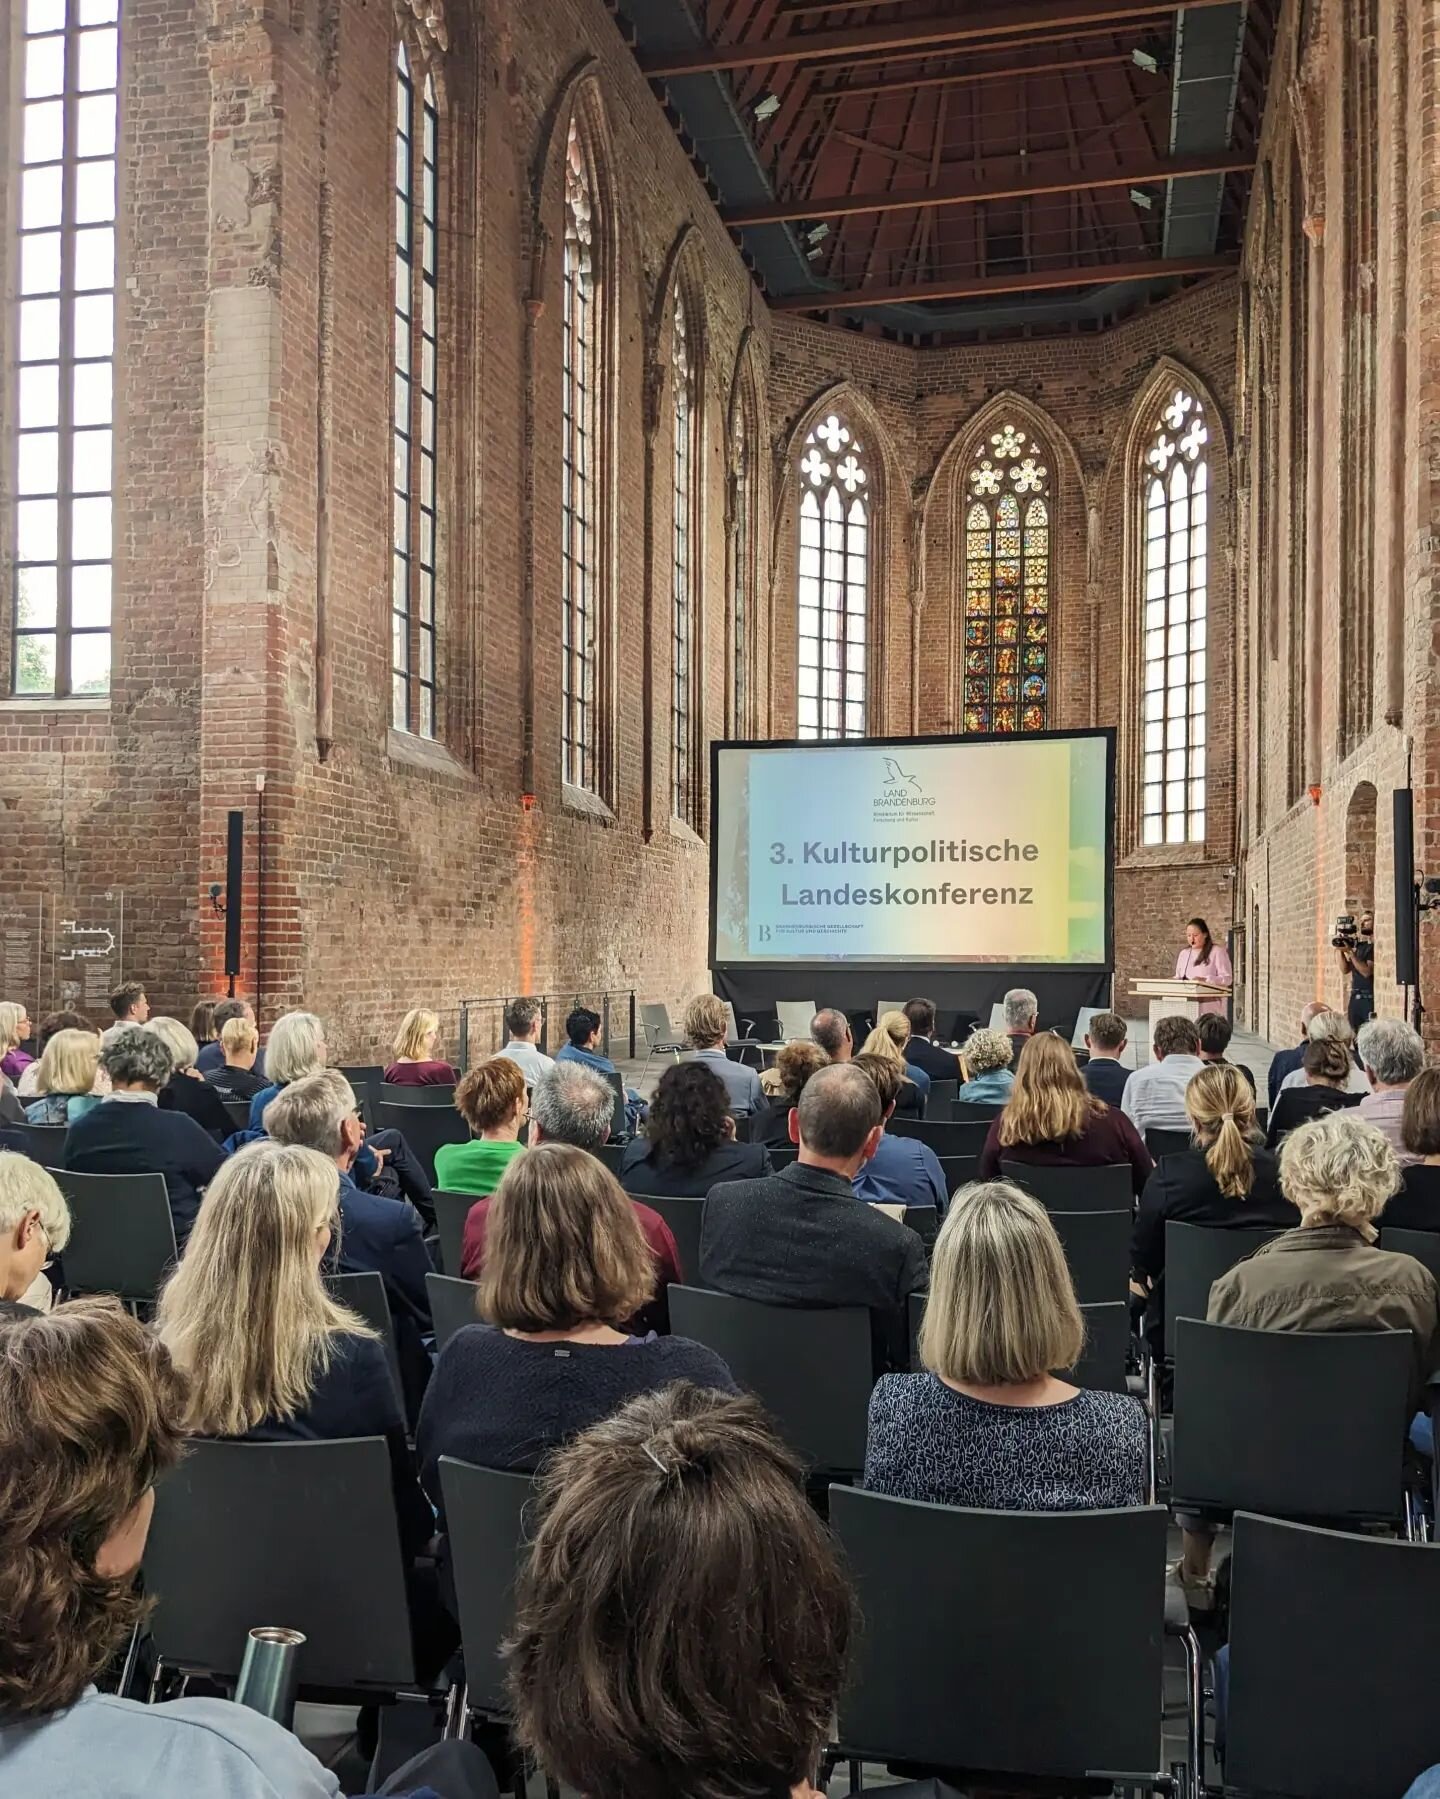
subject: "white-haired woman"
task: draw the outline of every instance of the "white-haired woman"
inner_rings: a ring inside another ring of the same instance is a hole
[[[41,1056],[35,1083],[37,1097],[25,1104],[27,1122],[42,1125],[61,1125],[71,1122],[99,1103],[101,1095],[94,1092],[99,1065],[100,1037],[93,1032],[66,1028],[49,1039]]]
[[[1015,1186],[999,1180],[970,1186],[955,1196],[932,1253],[930,1289],[918,1345],[926,1373],[882,1376],[871,1394],[864,1483],[867,1489],[930,1502],[1003,1510],[1068,1510],[1142,1503],[1147,1487],[1147,1422],[1139,1402],[1127,1396],[1079,1389],[1051,1371],[1072,1367],[1084,1348],[1084,1324],[1059,1238],[1043,1206]]]
[[[17,1083],[25,1069],[36,1059],[20,1047],[33,1033],[26,1006],[18,1002],[0,1001],[0,1073]]]
[[[170,1051],[173,1063],[171,1076],[157,1097],[161,1109],[182,1112],[191,1117],[219,1143],[223,1144],[236,1128],[218,1094],[206,1082],[195,1066],[200,1046],[191,1031],[177,1018],[153,1015],[144,1027],[162,1040]]]
[[[1004,1106],[1016,1079],[1012,1068],[1013,1046],[1008,1035],[1000,1030],[976,1030],[965,1043],[961,1055],[969,1076],[958,1090],[957,1099],[968,1103]]]
[[[51,1257],[63,1250],[70,1236],[70,1218],[63,1194],[50,1172],[26,1156],[0,1150],[0,1318],[30,1310],[48,1310],[51,1294],[42,1270]]]

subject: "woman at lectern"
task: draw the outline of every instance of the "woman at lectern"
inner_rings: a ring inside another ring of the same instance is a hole
[[[1233,971],[1231,960],[1225,947],[1214,942],[1205,919],[1196,917],[1188,921],[1185,933],[1187,946],[1177,954],[1174,979],[1204,982],[1211,985],[1228,987],[1232,985]],[[1226,1001],[1216,998],[1200,1001],[1200,1012],[1205,1013],[1224,1013]]]

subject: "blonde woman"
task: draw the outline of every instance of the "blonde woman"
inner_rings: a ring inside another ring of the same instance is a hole
[[[1143,1503],[1147,1485],[1147,1422],[1141,1405],[1129,1396],[1080,1390],[1053,1372],[1074,1366],[1084,1346],[1084,1324],[1059,1239],[1043,1206],[1006,1181],[971,1185],[955,1196],[932,1254],[930,1291],[918,1345],[925,1373],[881,1376],[871,1398],[864,1484],[870,1490],[929,1502],[1002,1510],[1050,1511]]]
[[[1216,1063],[1193,1077],[1186,1090],[1185,1101],[1194,1147],[1161,1158],[1142,1195],[1133,1234],[1132,1275],[1138,1293],[1148,1295],[1147,1331],[1153,1346],[1163,1353],[1165,1226],[1170,1219],[1217,1228],[1291,1228],[1299,1223],[1299,1213],[1281,1190],[1277,1157],[1265,1146],[1257,1121],[1255,1098],[1239,1067]]]
[[[405,1016],[392,1046],[393,1062],[383,1071],[386,1084],[422,1086],[434,1085],[451,1086],[455,1084],[456,1072],[453,1066],[438,1056],[440,1035],[438,1014],[424,1009],[411,1009]]]
[[[964,1045],[962,1055],[968,1077],[958,1091],[957,1098],[968,1103],[1004,1105],[1009,1098],[1015,1079],[1011,1066],[1014,1054],[1010,1037],[1002,1031],[985,1029],[974,1032]]]
[[[292,1011],[281,1016],[272,1027],[265,1051],[267,1084],[252,1099],[249,1125],[252,1130],[261,1131],[264,1108],[286,1084],[325,1068],[327,1059],[327,1047],[323,1025],[317,1015],[301,1011]]]
[[[266,1141],[247,1145],[225,1163],[206,1195],[183,1257],[161,1293],[157,1315],[158,1334],[190,1385],[186,1425],[196,1435],[266,1441],[384,1436],[389,1446],[402,1534],[415,1554],[432,1532],[429,1511],[417,1489],[398,1400],[384,1347],[364,1320],[329,1297],[321,1272],[339,1230],[338,1173],[335,1163],[314,1149]]]
[[[99,1103],[100,1097],[95,1091],[99,1063],[100,1039],[94,1032],[67,1028],[49,1038],[39,1062],[35,1086],[39,1097],[29,1102],[25,1109],[28,1122],[40,1125],[60,1125],[69,1123]]]
[[[160,1039],[170,1051],[173,1065],[171,1076],[159,1092],[158,1103],[162,1109],[182,1112],[194,1119],[217,1143],[223,1144],[236,1128],[219,1096],[206,1082],[195,1066],[200,1047],[190,1030],[177,1019],[161,1015],[151,1017],[144,1028]]]
[[[883,1014],[857,1053],[880,1056],[897,1066],[901,1074],[902,1084],[896,1106],[897,1116],[919,1117],[923,1115],[931,1084],[931,1078],[924,1070],[907,1061],[905,1051],[911,1032],[910,1022],[903,1011],[890,1011]]]
[[[25,1307],[32,1311],[49,1310],[52,1293],[42,1271],[49,1260],[64,1249],[70,1237],[71,1222],[66,1201],[52,1174],[25,1155],[0,1150],[0,1321],[11,1315],[25,1316]]]
[[[36,1059],[19,1046],[31,1037],[32,1029],[26,1006],[16,1002],[0,1001],[0,1073],[13,1082],[18,1082],[24,1070]]]
[[[1017,1066],[1011,1096],[1002,1114],[991,1125],[977,1168],[982,1181],[998,1177],[1003,1160],[1038,1166],[1092,1167],[1128,1163],[1136,1196],[1141,1193],[1155,1166],[1135,1127],[1120,1109],[1108,1107],[1086,1088],[1069,1043],[1046,1031],[1030,1038]]]

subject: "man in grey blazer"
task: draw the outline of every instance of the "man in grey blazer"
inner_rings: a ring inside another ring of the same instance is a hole
[[[725,1086],[729,1112],[736,1118],[745,1117],[763,1109],[767,1102],[756,1071],[747,1065],[730,1061],[725,1048],[727,1022],[723,1002],[712,993],[694,998],[687,1007],[684,1018],[685,1035],[692,1047],[691,1059],[701,1061],[712,1070]]]

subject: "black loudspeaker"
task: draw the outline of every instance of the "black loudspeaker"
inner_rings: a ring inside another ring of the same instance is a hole
[[[1393,791],[1394,890],[1396,961],[1396,982],[1403,986],[1418,986],[1419,975],[1414,860],[1413,792],[1409,787]]]
[[[233,980],[241,974],[242,899],[243,889],[244,833],[245,816],[242,810],[232,810],[228,812],[227,839],[225,922],[225,975]]]

